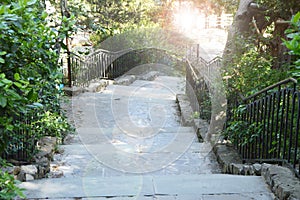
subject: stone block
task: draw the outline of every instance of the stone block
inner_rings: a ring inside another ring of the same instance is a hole
[[[19,166],[15,166],[13,172],[14,175],[18,175],[20,173],[21,169],[21,167]]]
[[[261,173],[264,178],[266,182],[274,193],[279,199],[300,199],[300,181],[299,179],[295,177],[294,173],[289,169],[285,167],[274,165],[267,164],[263,164],[262,167]]]
[[[57,144],[56,138],[54,137],[45,137],[38,141],[39,151],[35,157],[38,159],[43,157],[47,157],[48,159],[52,160],[55,147]]]
[[[134,75],[125,75],[115,80],[114,84],[121,85],[129,85],[135,81],[136,80],[136,76]]]
[[[29,174],[25,174],[25,181],[31,181],[35,179],[33,175]]]
[[[225,173],[232,173],[232,169],[230,169],[230,167],[231,163],[240,164],[242,164],[242,160],[241,158],[234,148],[225,144],[218,144],[213,147],[213,150],[217,158],[217,160],[222,167],[222,169],[226,169],[227,168],[222,166],[227,166],[228,168],[228,170],[222,172]]]
[[[84,89],[80,87],[72,86],[74,87],[64,87],[63,90],[66,95],[71,96],[76,96],[84,92]]]
[[[22,166],[21,167],[21,171],[22,171],[26,174],[30,174],[34,175],[37,174],[38,170],[36,166],[34,165],[24,165]]]
[[[230,166],[231,166],[230,169],[230,173],[232,174],[241,175],[243,170],[243,164],[231,163]]]
[[[253,168],[255,175],[260,176],[261,174],[262,165],[258,163],[254,163],[256,164],[253,164]]]
[[[90,83],[90,84],[85,90],[85,91],[90,92],[99,92],[105,89],[109,83],[108,81],[104,80],[98,80],[100,81]]]
[[[26,180],[25,174],[26,175],[24,172],[24,171],[21,170],[19,173],[19,174],[16,175],[16,179],[22,182]]]
[[[38,177],[38,170],[36,166],[34,165],[23,165],[22,167],[21,165],[21,170],[17,177],[18,180],[23,181],[28,181],[33,180]]]

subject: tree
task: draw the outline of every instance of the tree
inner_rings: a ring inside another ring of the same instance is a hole
[[[289,26],[288,21],[300,8],[299,0],[292,0],[287,3],[286,1],[282,0],[278,1],[266,0],[241,0],[237,11],[234,18],[234,21],[229,32],[227,43],[224,53],[225,63],[231,63],[233,56],[244,51],[244,45],[250,41],[257,46],[257,51],[269,51],[270,55],[274,57],[273,68],[278,68],[287,61],[288,57],[286,55],[287,49],[282,44],[282,40],[285,36],[284,32]]]

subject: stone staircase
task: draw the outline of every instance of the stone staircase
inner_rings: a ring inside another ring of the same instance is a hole
[[[63,172],[63,177],[24,182],[21,186],[27,189],[25,193],[28,199],[123,199],[183,199],[273,199],[272,195],[260,177],[253,177],[237,176],[220,174],[220,170],[214,154],[209,143],[199,143],[193,127],[185,126],[181,123],[180,115],[176,98],[176,94],[184,94],[184,79],[179,77],[157,76],[153,81],[137,80],[127,85],[110,85],[100,93],[83,93],[72,98],[72,113],[77,132],[68,145],[61,146],[61,154],[57,154],[52,165],[52,171]]]

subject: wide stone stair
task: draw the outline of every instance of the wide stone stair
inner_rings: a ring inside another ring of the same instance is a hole
[[[69,144],[60,146],[61,153],[56,155],[52,165],[52,173],[64,174],[59,178],[51,178],[25,182],[20,185],[26,189],[25,193],[28,199],[128,199],[160,199],[164,200],[171,199],[191,200],[206,199],[274,199],[261,177],[251,177],[220,174],[220,170],[210,143],[199,142],[193,127],[184,126],[181,120],[178,105],[176,101],[176,94],[184,94],[184,79],[179,77],[158,76],[153,80],[136,80],[126,85],[108,85],[106,89],[97,93],[86,92],[72,98],[71,102],[72,106],[71,112],[78,133],[70,140]]]

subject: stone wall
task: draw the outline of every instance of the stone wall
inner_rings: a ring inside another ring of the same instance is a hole
[[[264,163],[262,164],[258,163],[252,164],[243,164],[242,160],[240,156],[237,152],[231,145],[225,144],[218,144],[214,146],[213,150],[217,157],[217,159],[222,169],[223,174],[224,173],[240,175],[249,175],[262,176],[267,184],[268,184],[270,188],[277,198],[281,200],[300,200],[300,181],[290,169],[286,167],[275,165],[268,164]]]

